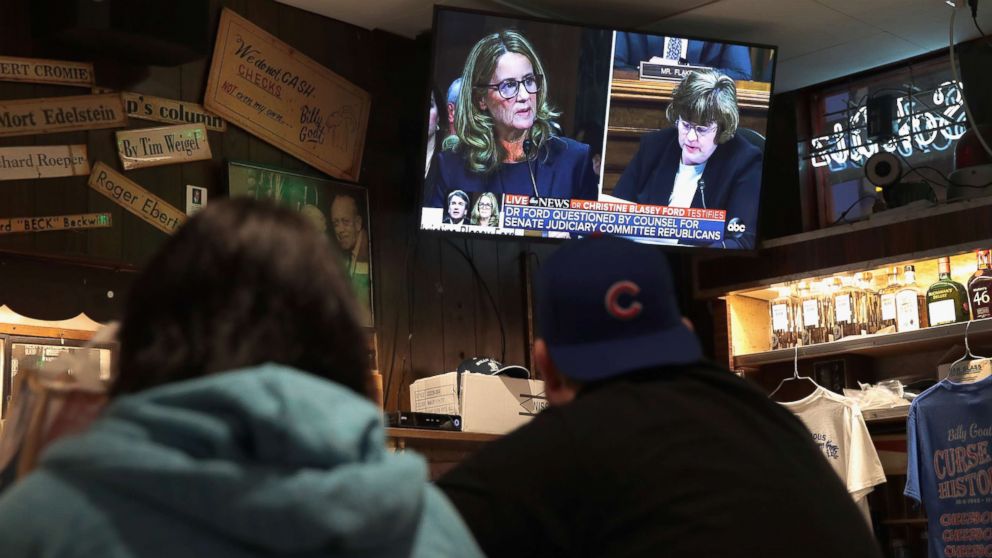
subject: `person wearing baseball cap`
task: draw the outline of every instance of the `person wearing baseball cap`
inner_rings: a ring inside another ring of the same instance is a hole
[[[536,285],[538,331],[533,354],[551,406],[528,424],[477,452],[437,481],[460,513],[489,557],[512,556],[644,556],[881,557],[880,551],[857,507],[803,425],[793,415],[744,380],[704,359],[702,347],[677,307],[675,286],[665,257],[657,248],[614,237],[600,236],[568,241],[541,266]]]

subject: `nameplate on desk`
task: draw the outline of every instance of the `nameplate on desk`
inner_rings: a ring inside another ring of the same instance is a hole
[[[708,70],[711,68],[706,67],[686,65],[676,65],[662,64],[643,61],[640,64],[639,75],[640,79],[645,80],[676,81],[682,81],[690,72],[697,71]]]

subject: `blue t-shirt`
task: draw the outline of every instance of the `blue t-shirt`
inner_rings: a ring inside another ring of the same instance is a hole
[[[992,376],[974,383],[960,384],[944,380],[918,396],[911,405],[907,427],[908,457],[907,483],[904,494],[924,504],[928,518],[929,556],[934,557],[992,557],[992,442]]]

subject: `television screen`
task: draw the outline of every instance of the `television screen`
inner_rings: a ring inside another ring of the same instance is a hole
[[[615,30],[436,8],[421,216],[421,229],[487,235],[563,238],[599,233],[613,234],[655,244],[748,250],[755,249],[766,123],[776,55],[775,47]]]

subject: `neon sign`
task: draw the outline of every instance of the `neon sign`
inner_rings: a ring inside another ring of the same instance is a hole
[[[903,96],[896,99],[897,116],[895,120],[896,136],[881,143],[871,141],[867,136],[867,106],[860,106],[850,118],[845,129],[843,121],[834,123],[832,134],[810,139],[810,161],[814,167],[828,167],[832,172],[861,167],[869,157],[882,150],[908,158],[915,153],[928,153],[944,151],[950,148],[965,132],[966,115],[961,100],[961,84],[947,80],[934,89],[929,102],[924,102],[916,96]]]

